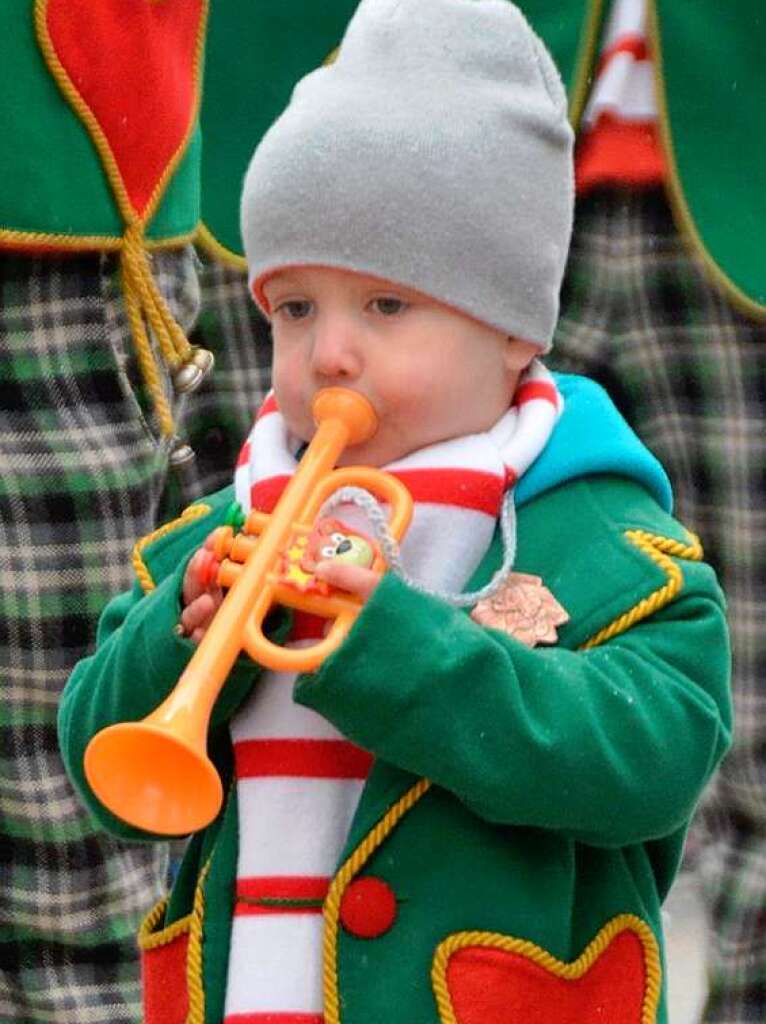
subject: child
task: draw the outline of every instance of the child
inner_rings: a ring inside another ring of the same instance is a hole
[[[415,517],[402,546],[403,576],[325,559],[316,572],[366,599],[344,644],[315,672],[294,679],[239,659],[212,713],[208,748],[230,790],[220,817],[192,838],[173,893],[148,916],[142,931],[146,1023],[327,1024],[549,1022],[639,1024],[665,1020],[660,904],[672,883],[695,802],[730,741],[727,643],[721,594],[694,538],[670,517],[668,481],[600,389],[581,378],[550,377],[535,357],[549,348],[571,227],[571,140],[562,89],[549,57],[514,6],[504,0],[362,0],[334,64],[305,78],[253,157],[243,193],[243,228],[253,293],[274,326],[274,386],[240,458],[234,486],[241,505],[270,512],[314,430],[309,403],[324,385],[344,385],[368,397],[381,421],[374,437],[345,451],[342,461],[387,467],[409,486]],[[72,675],[60,711],[60,736],[69,769],[92,812],[121,835],[138,835],[100,807],[82,775],[83,750],[96,731],[115,721],[143,718],[171,690],[222,597],[195,572],[205,539],[229,514],[230,488],[138,546],[139,584],[103,613],[97,652]],[[292,643],[313,634],[295,615]]]

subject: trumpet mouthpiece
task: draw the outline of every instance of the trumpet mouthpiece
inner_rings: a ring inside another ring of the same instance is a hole
[[[317,392],[312,403],[312,413],[317,426],[324,420],[334,418],[341,419],[346,425],[349,431],[348,443],[353,446],[369,439],[375,434],[378,424],[377,416],[370,402],[358,392],[340,387],[327,387]]]

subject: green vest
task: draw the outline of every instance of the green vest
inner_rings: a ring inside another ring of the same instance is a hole
[[[668,188],[676,220],[686,240],[730,299],[752,316],[766,317],[766,251],[761,240],[766,219],[766,144],[762,112],[766,107],[766,77],[760,67],[766,36],[766,20],[760,0],[744,0],[729,7],[707,0],[689,6],[670,0],[649,0],[651,41],[655,61],[661,129],[669,164]],[[286,104],[295,81],[323,62],[340,40],[356,0],[341,0],[322,6],[287,0],[279,5],[213,4],[206,70],[206,91],[202,114],[205,148],[203,159],[203,219],[212,248],[244,267],[238,220],[239,193],[248,160],[261,135]],[[601,0],[519,0],[522,9],[553,54],[569,91],[572,122],[577,125],[586,99],[609,4]]]
[[[158,185],[157,195],[146,221],[146,238],[155,245],[175,244],[194,233],[199,220],[200,133],[195,112],[199,73],[194,64],[194,52],[201,63],[205,2],[164,9],[182,11],[185,58],[176,46],[179,36],[158,5],[132,4],[130,11],[110,0],[96,13],[78,12],[82,0],[67,5],[60,0],[0,0],[3,35],[0,45],[0,139],[0,249],[118,249],[121,245],[126,221],[105,168],[104,147],[99,147],[79,108],[54,75],[51,53],[45,56],[41,33],[50,33],[55,55],[62,58],[70,81],[83,82],[80,72],[86,68],[89,84],[83,99],[112,106],[113,124],[106,141],[119,153],[118,128],[139,115],[148,126],[145,135],[153,140],[168,129],[164,117],[169,101],[177,100],[188,113],[185,127],[167,136],[168,146],[175,147],[165,166],[170,172]],[[121,160],[122,175],[129,183],[136,175],[136,162],[146,160],[147,147],[138,142]],[[133,44],[123,44],[118,37],[125,27],[132,28]],[[108,83],[98,79],[102,65],[109,75]]]

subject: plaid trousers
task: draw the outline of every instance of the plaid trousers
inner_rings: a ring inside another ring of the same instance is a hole
[[[584,373],[604,383],[635,430],[666,466],[674,487],[677,517],[701,536],[708,560],[714,565],[727,596],[733,651],[733,684],[735,707],[735,745],[705,797],[697,822],[701,877],[711,924],[710,992],[704,1019],[709,1024],[761,1024],[766,1018],[766,625],[766,327],[735,311],[680,241],[662,191],[604,190],[585,197],[578,205],[572,249],[562,295],[562,311],[550,364],[560,369]]]
[[[199,257],[200,312],[189,338],[192,343],[210,350],[215,355],[215,369],[195,393],[183,420],[183,434],[195,451],[196,459],[186,470],[174,475],[167,490],[161,512],[163,521],[171,518],[191,501],[202,495],[211,493],[232,482],[234,465],[241,446],[251,429],[254,417],[270,385],[272,350],[270,327],[258,310],[248,291],[246,272],[232,269],[200,252]]]
[[[73,666],[92,647],[98,615],[109,597],[131,585],[130,552],[135,541],[204,489],[214,490],[231,480],[233,458],[261,397],[268,353],[247,350],[237,326],[241,302],[231,296],[226,273],[210,269],[209,303],[200,328],[219,358],[219,371],[201,391],[173,405],[180,431],[200,445],[200,464],[182,477],[168,474],[166,445],[158,440],[140,378],[122,301],[115,257],[104,253],[36,259],[0,254],[0,765],[0,1021],[13,1024],[135,1024],[141,1012],[135,935],[140,918],[164,889],[168,844],[129,844],[109,838],[90,820],[68,782],[56,745],[56,713],[59,694]],[[191,249],[153,255],[153,269],[160,288],[180,324],[190,328],[199,308],[198,267]],[[228,350],[225,332],[236,334],[235,348]]]

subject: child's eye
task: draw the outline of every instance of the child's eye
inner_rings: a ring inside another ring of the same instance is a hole
[[[283,313],[289,320],[300,320],[305,318],[310,314],[312,307],[312,303],[307,300],[289,300],[282,303],[276,307],[275,313]]]
[[[385,316],[394,316],[402,312],[406,309],[407,305],[404,300],[391,296],[382,296],[372,300],[371,305],[375,311]]]

